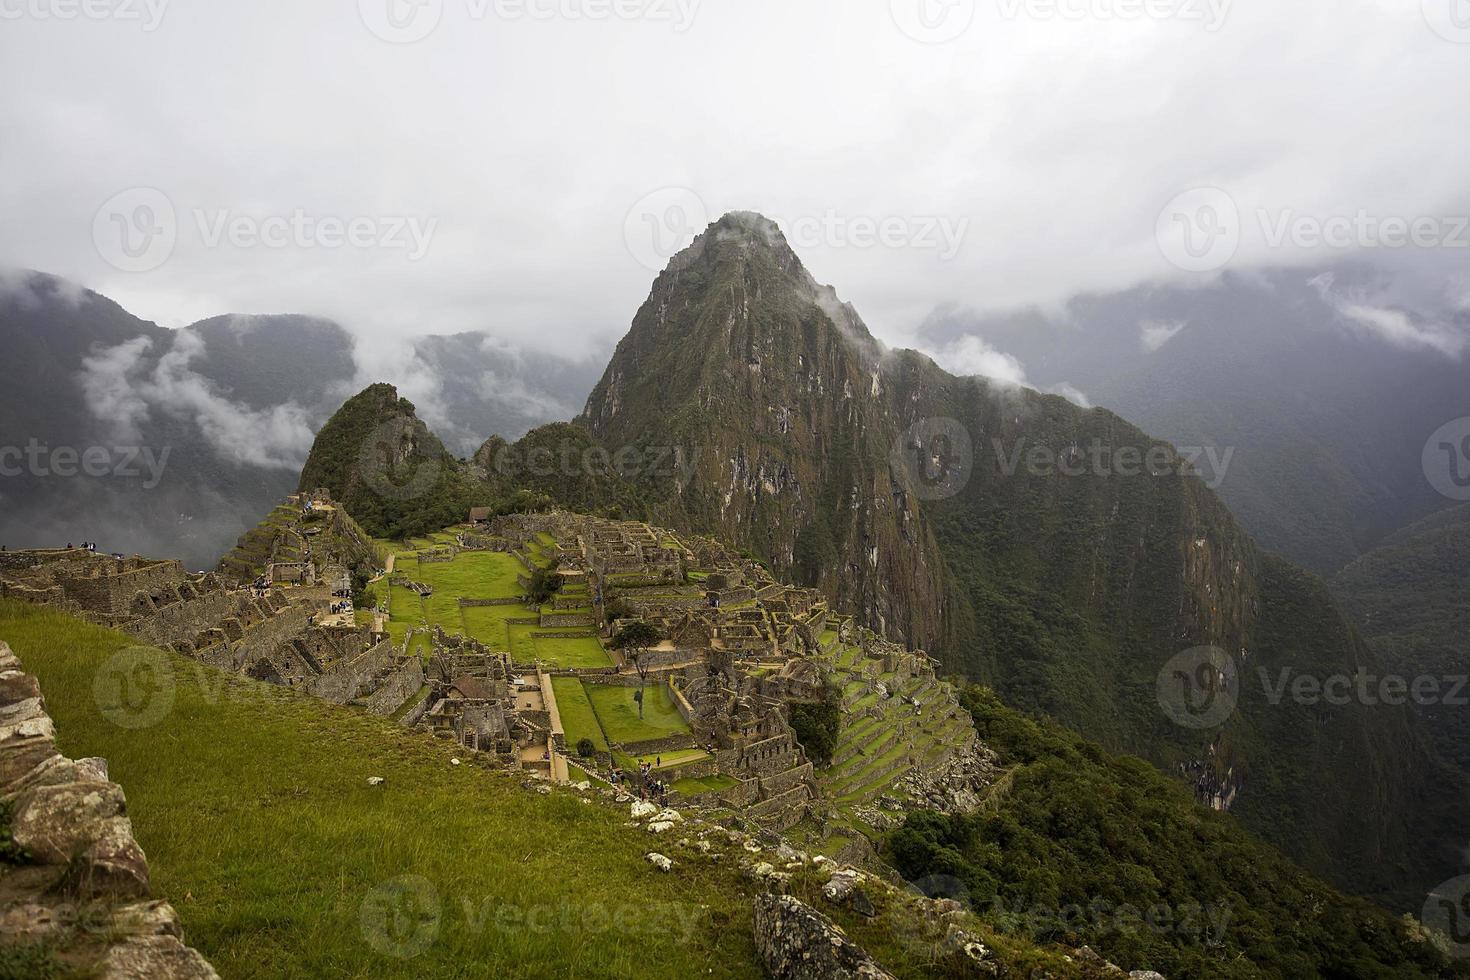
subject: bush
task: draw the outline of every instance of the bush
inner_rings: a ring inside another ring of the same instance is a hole
[[[594,757],[597,752],[596,746],[592,739],[584,737],[577,742],[577,752],[580,757],[585,759]]]
[[[554,564],[546,568],[537,570],[532,574],[529,584],[529,597],[532,605],[541,605],[550,600],[562,586],[565,578],[556,571],[556,565]]]
[[[841,713],[836,691],[828,686],[823,701],[810,704],[796,704],[791,711],[790,724],[798,741],[806,752],[809,760],[818,768],[829,765],[838,740],[841,724]]]

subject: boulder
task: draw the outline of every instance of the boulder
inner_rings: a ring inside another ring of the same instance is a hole
[[[862,872],[852,868],[845,868],[833,871],[828,881],[823,887],[823,894],[828,900],[839,904],[847,901],[857,884],[863,880],[864,876]]]
[[[16,669],[0,670],[0,710],[28,700],[40,701],[42,697],[38,680],[33,676]]]
[[[666,873],[671,871],[673,864],[672,860],[666,856],[655,852],[651,852],[644,857],[659,870]]]
[[[869,980],[893,980],[892,975],[883,969],[863,950],[849,940],[838,926],[825,916],[793,897],[782,895],[760,895],[755,900],[754,935],[757,952],[769,976],[777,980],[845,980],[853,977]]]
[[[77,760],[76,765],[96,780],[109,781],[109,767],[106,759],[99,757],[90,757]]]
[[[0,743],[0,793],[9,794],[34,781],[33,776],[42,765],[61,757],[50,737],[15,737]]]
[[[144,898],[150,894],[150,877],[146,856],[132,835],[130,821],[124,817],[114,817],[101,826],[99,836],[87,846],[81,857],[69,870],[69,884],[77,894],[87,897],[117,897]]]
[[[101,962],[98,974],[99,980],[219,980],[217,973],[198,952],[186,946],[176,937],[155,935],[131,939],[112,948]]]
[[[42,863],[65,864],[104,834],[107,820],[125,815],[126,809],[122,789],[115,784],[97,781],[86,781],[34,787],[21,794],[17,799],[13,817],[13,836],[16,843],[28,850],[34,859]]]

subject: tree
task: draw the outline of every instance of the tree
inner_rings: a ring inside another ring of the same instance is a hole
[[[557,572],[558,562],[553,562],[549,567],[536,569],[532,574],[529,581],[528,593],[531,604],[539,606],[549,601],[560,589],[564,582],[564,577]]]
[[[814,765],[824,767],[829,765],[837,743],[841,726],[840,698],[834,688],[829,685],[824,690],[823,700],[815,703],[798,703],[791,708],[789,723],[795,736]]]
[[[632,660],[640,680],[640,687],[636,698],[639,708],[639,718],[643,719],[644,701],[644,691],[648,669],[648,651],[662,640],[660,632],[653,625],[641,620],[637,620],[619,628],[612,641],[612,646],[625,652]]]

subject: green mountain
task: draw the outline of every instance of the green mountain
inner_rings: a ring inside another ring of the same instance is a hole
[[[664,523],[696,529],[754,550],[778,576],[823,589],[874,628],[916,645],[932,645],[941,635],[944,599],[943,568],[914,493],[889,460],[895,437],[885,386],[884,353],[853,309],[812,279],[774,224],[756,214],[731,214],[714,225],[659,276],[579,419],[602,445],[633,460],[664,460],[664,470],[634,473],[653,517]]]
[[[536,430],[516,444],[492,439],[458,477],[438,446],[386,391],[335,449],[319,448],[343,433],[324,430],[312,458],[356,459],[365,436],[386,415],[412,435],[400,457],[426,452],[451,490],[444,498],[371,500],[349,466],[309,466],[302,485],[324,484],[375,534],[392,525],[426,527],[481,488],[491,501],[529,490],[575,509],[615,512],[726,540],[765,562],[779,578],[818,586],[834,598],[838,610],[940,658],[952,672],[992,686],[1013,707],[1054,717],[1111,750],[1137,754],[1192,781],[1202,802],[1231,810],[1255,831],[1336,883],[1409,909],[1460,866],[1467,781],[1434,754],[1411,711],[1358,699],[1341,706],[1295,695],[1288,685],[1382,671],[1321,581],[1258,548],[1178,453],[1113,414],[1030,391],[948,374],[922,354],[882,350],[854,311],[807,273],[774,224],[754,214],[731,214],[716,222],[660,275],[575,425]],[[1209,718],[1190,712],[1211,700],[1228,708]]]
[[[463,519],[467,511],[485,493],[472,486],[461,464],[415,414],[414,404],[400,397],[392,385],[375,384],[345,402],[318,433],[301,475],[298,492],[307,493],[326,487],[372,535],[401,538],[436,530]]]
[[[1394,531],[1435,511],[1444,502],[1423,479],[1421,452],[1426,440],[1443,422],[1470,414],[1470,362],[1456,353],[1470,322],[1453,279],[1356,259],[1310,269],[1286,268],[1224,273],[1208,282],[1139,286],[1121,292],[1073,297],[1062,310],[982,314],[961,310],[941,310],[919,328],[926,349],[942,350],[974,336],[1022,362],[1030,382],[1043,389],[1065,382],[1159,437],[1181,446],[1212,446],[1232,453],[1228,466],[1205,470],[1234,515],[1262,546],[1325,576],[1333,574]]]
[[[1385,668],[1411,684],[1410,702],[1420,714],[1438,752],[1470,772],[1470,688],[1463,680],[1470,672],[1465,640],[1470,634],[1470,504],[1445,509],[1391,536],[1373,550],[1342,570],[1333,580],[1333,588],[1358,619],[1364,636]],[[1413,695],[1412,683],[1422,678],[1424,685],[1417,700]]]

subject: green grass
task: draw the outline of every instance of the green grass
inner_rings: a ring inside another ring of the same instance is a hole
[[[575,753],[577,744],[584,738],[590,738],[599,751],[607,751],[608,745],[591,702],[581,681],[575,677],[552,677],[552,684],[569,753]]]
[[[536,658],[556,666],[567,668],[595,668],[611,666],[612,660],[596,636],[580,637],[548,637],[531,633],[531,644]]]
[[[417,580],[432,586],[437,594],[443,592],[458,597],[490,599],[515,597],[522,594],[516,578],[521,566],[510,554],[495,552],[462,552],[451,562],[423,562],[419,564]]]
[[[188,938],[226,977],[611,976],[757,976],[750,932],[750,886],[713,862],[666,876],[651,871],[642,857],[650,848],[646,833],[622,827],[626,814],[559,793],[546,798],[523,790],[515,779],[469,765],[450,767],[451,748],[372,716],[222,673],[170,654],[152,653],[149,665],[174,677],[172,708],[148,728],[119,727],[98,706],[119,718],[116,693],[94,697],[94,683],[117,675],[102,668],[128,639],[47,610],[0,600],[0,633],[41,679],[63,751],[74,757],[102,755],[125,790],[136,835],[150,858],[155,891],[177,905]],[[384,885],[404,876],[427,882],[441,916],[431,942],[414,958],[399,959],[376,950],[363,926],[389,895]],[[519,926],[533,910],[550,924],[538,930]],[[368,776],[386,777],[385,787],[368,788]]]
[[[725,775],[716,775],[708,777],[679,779],[670,784],[674,790],[685,796],[695,796],[708,792],[719,792],[733,788],[739,784],[737,780]]]
[[[510,628],[507,621],[516,618],[526,618],[531,614],[527,608],[519,605],[508,606],[465,607],[460,610],[461,626],[456,632],[461,632],[497,650],[511,651]]]
[[[587,684],[588,694],[608,739],[613,742],[628,744],[657,739],[688,732],[689,728],[677,710],[667,689],[664,685],[650,684],[645,689],[644,717],[640,720],[638,706],[634,699],[637,688],[608,685]]]
[[[688,750],[677,750],[672,752],[649,754],[638,757],[637,762],[655,764],[658,769],[667,769],[702,761],[710,758],[710,754],[698,748]]]

